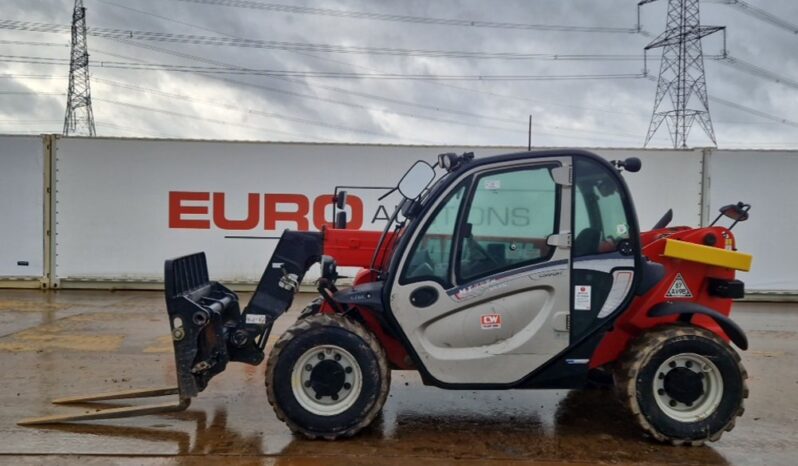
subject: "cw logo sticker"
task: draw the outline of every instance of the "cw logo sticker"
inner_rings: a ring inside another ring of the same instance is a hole
[[[494,314],[481,315],[480,319],[481,329],[496,329],[501,328],[502,322],[502,315],[494,313]]]

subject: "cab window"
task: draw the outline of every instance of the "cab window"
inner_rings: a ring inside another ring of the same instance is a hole
[[[547,260],[553,250],[547,243],[548,237],[557,231],[558,188],[550,173],[552,165],[510,170],[483,174],[476,179],[472,197],[464,218],[465,222],[461,228],[456,268],[459,281],[465,282],[517,267]]]
[[[574,182],[575,186],[574,209],[574,229],[573,252],[574,257],[579,257],[616,251],[619,243],[630,238],[630,223],[617,179],[602,165],[592,160],[576,158],[574,165]]]
[[[438,281],[445,285],[449,285],[449,267],[453,241],[459,208],[465,193],[465,184],[451,192],[434,215],[432,220],[427,224],[424,231],[416,242],[409,256],[408,265],[404,268],[403,282],[430,280]]]

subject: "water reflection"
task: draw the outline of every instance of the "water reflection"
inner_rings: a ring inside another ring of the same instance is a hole
[[[179,464],[197,464],[199,455],[218,455],[226,457],[225,464],[259,463],[268,460],[269,464],[296,465],[314,458],[324,463],[344,463],[379,458],[379,464],[393,463],[409,456],[431,458],[495,460],[524,459],[577,462],[682,463],[725,465],[726,461],[710,447],[695,448],[673,447],[655,443],[643,437],[609,391],[596,390],[590,391],[549,392],[545,399],[556,393],[557,400],[549,407],[533,392],[467,392],[462,400],[451,400],[452,394],[462,393],[411,387],[397,387],[398,399],[389,401],[383,412],[370,427],[354,438],[336,441],[311,441],[291,434],[271,416],[262,419],[256,416],[230,415],[224,407],[216,407],[210,415],[197,409],[162,416],[148,426],[127,427],[103,424],[78,424],[46,427],[58,431],[127,438],[148,442],[173,442],[178,458],[173,459]],[[411,405],[412,397],[428,393],[430,400],[418,400],[418,406]]]

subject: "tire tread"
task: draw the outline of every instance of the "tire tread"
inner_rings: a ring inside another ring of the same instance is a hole
[[[295,433],[300,434],[310,439],[319,439],[334,440],[340,438],[351,437],[369,425],[379,413],[386,400],[390,386],[390,372],[384,351],[376,337],[359,323],[338,314],[313,314],[298,320],[282,334],[270,352],[267,362],[265,382],[268,401],[272,407],[278,419],[284,422]],[[274,389],[273,378],[276,365],[282,351],[296,336],[312,330],[326,327],[336,327],[344,329],[358,336],[366,343],[376,356],[381,377],[383,381],[377,399],[372,407],[363,418],[350,428],[339,432],[324,434],[308,430],[290,419],[276,400]]]
[[[619,361],[615,371],[615,382],[616,392],[622,404],[629,410],[636,422],[645,432],[658,441],[678,446],[682,445],[701,446],[707,441],[713,442],[718,440],[724,432],[730,431],[734,428],[736,421],[744,412],[744,401],[750,393],[747,384],[748,374],[742,364],[739,354],[735,351],[731,350],[741,375],[743,387],[742,392],[742,400],[737,412],[726,425],[704,439],[693,440],[670,437],[657,430],[644,416],[637,401],[636,376],[659,348],[667,341],[676,338],[686,336],[700,336],[714,341],[727,347],[727,343],[708,330],[690,325],[668,325],[645,333],[636,339],[630,346]]]

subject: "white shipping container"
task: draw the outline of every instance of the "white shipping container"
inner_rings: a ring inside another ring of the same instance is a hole
[[[283,229],[315,229],[326,220],[332,221],[330,198],[335,186],[392,186],[415,160],[424,159],[433,163],[439,153],[474,151],[478,157],[519,151],[525,148],[302,144],[86,138],[62,138],[56,143],[56,279],[151,281],[162,281],[163,259],[202,250],[207,252],[211,277],[224,282],[257,282]],[[675,208],[675,224],[698,225],[700,221],[701,171],[701,151],[598,149],[599,154],[609,159],[639,156],[643,161],[643,171],[625,175],[633,192],[642,229],[650,228],[668,208]],[[352,200],[356,213],[362,214],[362,229],[380,229],[398,199],[397,194],[379,203],[376,198],[385,191],[348,190],[363,201]]]
[[[0,278],[12,278],[41,279],[44,275],[44,153],[42,137],[36,136],[0,136]]]
[[[748,290],[798,292],[798,269],[792,266],[798,263],[798,248],[792,242],[798,229],[798,218],[793,210],[798,196],[798,152],[770,151],[719,150],[712,153],[710,167],[710,213],[714,217],[720,207],[742,201],[752,205],[750,219],[737,225],[733,230],[740,251],[753,254],[752,271],[738,275],[745,283]],[[728,225],[728,218],[720,221]]]

